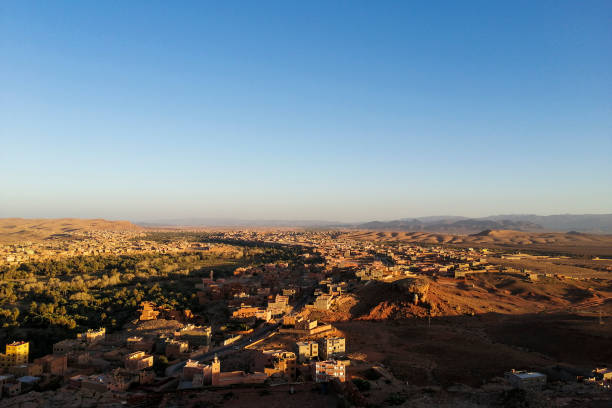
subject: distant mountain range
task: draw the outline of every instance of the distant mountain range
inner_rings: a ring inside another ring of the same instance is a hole
[[[545,216],[529,214],[511,214],[509,215],[499,215],[477,218],[472,218],[457,216],[434,216],[402,219],[386,221],[373,221],[361,223],[346,223],[316,220],[257,220],[202,218],[194,218],[159,220],[147,222],[137,222],[138,225],[151,227],[168,226],[252,227],[291,227],[359,229],[413,231],[440,232],[444,233],[469,234],[486,230],[501,230],[499,229],[526,231],[558,231],[567,232],[572,231],[594,233],[612,233],[612,214],[565,214]]]
[[[377,221],[359,224],[352,227],[362,229],[402,230],[453,233],[472,233],[484,230],[497,230],[502,229],[524,231],[560,231],[567,232],[571,231],[595,233],[612,233],[612,214],[585,214],[581,215],[569,214],[543,216],[527,214],[529,215],[500,215],[478,218],[471,218],[452,216],[426,217],[411,219],[404,219],[381,222]]]
[[[363,229],[390,230],[413,231],[441,232],[446,233],[457,233],[461,234],[470,233],[486,230],[497,230],[502,229],[509,230],[530,231],[543,230],[542,226],[528,221],[512,220],[502,220],[496,221],[485,219],[473,219],[465,218],[460,220],[448,219],[443,219],[431,221],[421,221],[420,219],[404,220],[399,220],[383,222],[375,221],[356,225],[352,228]]]

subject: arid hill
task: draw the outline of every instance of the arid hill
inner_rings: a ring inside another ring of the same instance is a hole
[[[612,313],[612,290],[609,286],[609,281],[595,282],[569,279],[543,278],[537,282],[528,282],[522,277],[512,274],[492,273],[475,275],[459,281],[452,278],[439,278],[430,281],[425,278],[399,280],[391,283],[371,281],[357,288],[353,293],[342,295],[329,311],[312,310],[308,312],[309,317],[326,321],[404,319],[408,318],[434,316],[479,315],[489,313],[516,315],[545,312],[550,313],[565,312],[571,310],[579,310],[586,313],[595,313],[601,310],[606,313]],[[415,294],[419,296],[415,303]]]
[[[569,279],[545,278],[533,283],[516,274],[493,273],[475,275],[459,280],[448,278],[426,279],[405,279],[392,282],[369,281],[337,299],[331,310],[309,310],[305,313],[309,318],[330,322],[345,335],[354,355],[363,355],[366,360],[385,364],[399,378],[415,384],[437,384],[445,386],[458,383],[476,386],[513,368],[524,367],[542,370],[561,361],[587,368],[610,360],[612,356],[609,346],[612,336],[609,319],[612,308],[612,289],[607,281],[586,281]],[[419,294],[419,302],[414,301],[414,293]],[[603,324],[599,320],[602,312]]]
[[[479,233],[468,235],[456,235],[424,232],[384,231],[366,231],[344,232],[343,237],[348,239],[379,241],[414,243],[440,245],[451,245],[465,247],[482,247],[537,251],[553,253],[562,253],[582,255],[612,256],[612,235],[587,234],[574,232],[564,233],[549,232],[541,233],[507,230],[486,230]]]
[[[24,241],[37,241],[49,238],[55,236],[68,236],[80,232],[97,230],[100,231],[137,231],[144,229],[127,221],[111,221],[100,219],[79,219],[75,218],[55,219],[34,219],[12,218],[2,218],[0,221],[0,242],[10,243]]]

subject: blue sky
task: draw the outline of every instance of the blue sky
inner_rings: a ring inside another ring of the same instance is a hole
[[[277,219],[372,220],[443,214],[482,216],[503,213],[612,213],[612,2],[571,1],[293,2],[136,2],[57,2],[0,1],[0,9],[0,216],[43,217],[69,216],[140,220],[191,217]]]

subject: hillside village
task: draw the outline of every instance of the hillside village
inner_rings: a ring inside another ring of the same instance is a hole
[[[52,353],[30,359],[28,341],[7,343],[5,353],[0,354],[0,385],[2,406],[18,408],[47,399],[67,407],[156,403],[190,395],[195,403],[201,390],[219,390],[246,387],[287,387],[288,392],[303,392],[305,386],[332,387],[337,395],[355,405],[364,405],[373,398],[365,385],[383,378],[388,384],[376,386],[398,399],[411,385],[397,379],[389,368],[363,358],[335,322],[343,304],[377,285],[401,285],[403,302],[414,307],[414,317],[434,316],[434,309],[430,300],[430,285],[455,287],[471,276],[494,274],[514,274],[531,283],[544,279],[582,279],[513,268],[488,262],[490,257],[518,259],[533,256],[483,248],[453,248],[338,239],[335,232],[257,231],[234,231],[209,234],[210,242],[195,242],[187,238],[166,243],[150,240],[143,233],[95,231],[67,240],[60,239],[3,246],[0,258],[7,264],[62,257],[114,254],[213,251],[224,244],[214,242],[255,242],[304,248],[298,266],[280,262],[235,267],[231,274],[217,277],[213,271],[190,289],[200,305],[221,305],[217,317],[205,319],[189,310],[172,309],[143,299],[137,314],[121,329],[109,333],[105,327],[86,330],[74,338],[66,338],[52,345]],[[498,392],[515,389],[546,390],[548,373],[529,371],[532,367],[516,367],[489,380]],[[565,380],[568,392],[586,392],[598,395],[612,387],[612,370],[594,365],[589,371]]]

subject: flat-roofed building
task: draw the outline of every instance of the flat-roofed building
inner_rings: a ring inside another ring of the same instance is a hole
[[[280,316],[282,315],[289,312],[291,310],[291,306],[289,306],[284,300],[282,301],[268,302],[268,305],[266,310],[269,311],[273,318],[274,317]]]
[[[126,339],[126,346],[129,350],[134,351],[142,351],[151,352],[156,342],[152,339],[145,338],[141,336],[133,336]]]
[[[268,376],[280,376],[290,380],[295,379],[296,375],[297,361],[295,353],[281,350],[265,350],[260,356],[257,363],[258,368],[263,368],[263,372]]]
[[[23,364],[11,367],[8,370],[8,372],[16,377],[31,376],[40,376],[43,372],[43,368],[40,364],[32,363]]]
[[[519,371],[514,369],[511,371],[505,373],[505,378],[513,387],[523,389],[528,389],[539,388],[546,384],[547,379],[546,375],[538,372]]]
[[[183,328],[177,333],[179,337],[183,340],[187,341],[191,346],[209,346],[212,334],[212,328],[209,326],[198,326],[190,324]]]
[[[337,379],[341,382],[345,382],[346,378],[346,367],[344,364],[337,362],[333,360],[328,360],[324,361],[319,361],[312,364],[313,373],[312,374],[314,381],[318,383],[323,382],[329,381],[333,379]]]
[[[298,362],[305,362],[310,360],[310,359],[318,357],[318,343],[314,341],[305,341],[303,342],[296,342],[296,346],[298,357]]]
[[[277,294],[275,298],[275,302],[277,303],[281,303],[287,305],[288,305],[289,301],[289,296],[285,296],[283,295]]]
[[[74,352],[79,350],[83,348],[82,346],[82,342],[74,339],[65,339],[58,342],[53,345],[53,354],[66,354]]]
[[[269,322],[272,318],[272,314],[270,310],[264,309],[259,309],[259,310],[255,312],[255,317],[256,319],[260,319],[266,322]]]
[[[318,296],[317,297],[314,302],[314,308],[317,309],[324,310],[328,310],[331,305],[332,295],[323,294]]]
[[[211,385],[215,386],[219,385],[220,367],[220,362],[216,355],[211,364],[204,364],[194,360],[187,360],[183,368],[182,375],[183,380],[191,381],[193,386],[196,387],[206,385]]]
[[[5,353],[0,355],[0,368],[7,368],[12,367],[18,365],[26,364],[28,362],[29,354],[29,342],[21,341],[6,344]]]
[[[311,330],[317,327],[319,321],[315,320],[302,320],[295,323],[295,328],[298,330]]]
[[[165,354],[167,358],[174,359],[180,357],[182,354],[187,352],[189,347],[188,343],[186,341],[172,340],[167,340],[165,344]]]
[[[81,388],[96,392],[105,392],[111,389],[111,383],[110,379],[107,375],[103,374],[96,374],[79,380]]]
[[[136,371],[145,369],[153,366],[153,356],[147,354],[143,351],[139,351],[128,354],[125,358],[124,361],[126,369]]]
[[[50,354],[43,357],[34,360],[35,363],[41,365],[44,373],[55,375],[62,376],[66,373],[67,369],[67,355],[58,355]]]
[[[85,343],[90,344],[95,344],[104,340],[106,333],[106,328],[101,328],[97,329],[89,329],[85,332],[77,334],[77,339],[78,339]]]
[[[330,337],[320,340],[319,354],[323,359],[327,360],[343,355],[345,352],[345,347],[346,343],[344,337]]]

